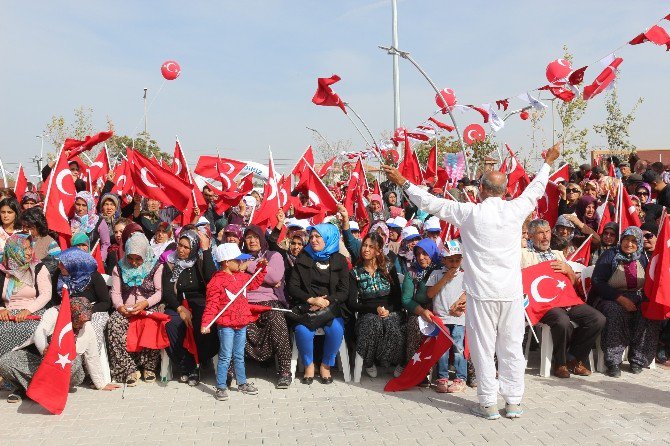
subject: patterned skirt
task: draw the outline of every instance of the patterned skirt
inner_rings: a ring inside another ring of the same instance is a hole
[[[373,313],[362,314],[357,318],[355,327],[356,337],[356,351],[363,359],[364,367],[368,368],[375,364],[385,367],[392,365],[398,365],[402,363],[405,355],[405,327],[402,318],[402,314],[397,312],[391,312],[388,317],[383,318]]]
[[[10,352],[0,357],[0,376],[17,390],[21,393],[24,393],[40,365],[42,361],[43,357],[38,354],[36,349],[18,349],[20,350]],[[85,376],[83,365],[82,356],[78,355],[72,362],[70,385],[73,386],[81,384],[84,380]]]
[[[269,360],[274,356],[277,360],[278,364],[278,373],[285,374],[291,373],[290,367],[291,359],[291,345],[287,323],[284,314],[278,311],[268,311],[261,314],[256,322],[252,323],[247,326],[247,340],[245,348],[245,352],[247,356],[257,361],[262,362]],[[286,308],[283,304],[278,301],[265,301],[256,303],[257,305],[268,306],[275,308]]]
[[[33,335],[40,321],[38,320],[28,320],[19,323],[10,321],[8,322],[0,322],[0,357],[26,342]],[[40,316],[44,313],[45,309],[42,309],[32,314],[35,315]],[[10,314],[15,315],[17,314],[22,310],[10,310]]]

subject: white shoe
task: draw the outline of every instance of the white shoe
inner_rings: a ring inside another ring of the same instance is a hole
[[[393,376],[396,378],[400,376],[403,372],[404,371],[404,367],[400,365],[399,365],[394,369]]]
[[[365,370],[369,377],[374,378],[376,378],[378,374],[376,366],[373,364],[371,367],[367,368],[365,368]]]

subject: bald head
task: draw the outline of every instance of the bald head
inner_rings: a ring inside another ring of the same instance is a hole
[[[496,171],[488,171],[482,176],[481,185],[481,191],[482,199],[485,199],[489,197],[500,197],[504,195],[507,189],[507,177],[504,173]]]

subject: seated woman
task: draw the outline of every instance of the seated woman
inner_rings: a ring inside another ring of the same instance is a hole
[[[50,235],[46,218],[41,208],[37,207],[33,207],[23,212],[21,216],[21,223],[24,229],[31,235],[35,259],[45,264],[51,273],[56,272],[57,262],[57,258],[60,254],[61,250],[56,240]]]
[[[413,248],[413,262],[404,277],[402,288],[402,304],[409,314],[407,325],[406,359],[411,358],[421,345],[422,338],[418,318],[422,318],[427,322],[432,322],[432,301],[427,295],[427,281],[432,271],[440,266],[440,260],[437,246],[432,239],[427,238],[419,241]],[[425,379],[419,386],[426,387],[430,385],[429,379]],[[394,374],[398,375],[403,371],[399,368]]]
[[[110,243],[110,230],[103,218],[96,214],[95,204],[93,196],[88,191],[82,191],[77,193],[75,201],[74,214],[70,221],[70,225],[73,237],[78,233],[82,233],[88,236],[90,243],[91,250],[99,241],[102,260],[105,261]]]
[[[49,343],[49,339],[53,334],[58,316],[59,309],[54,307],[46,311],[39,322],[32,337],[19,348],[0,357],[0,376],[15,388],[6,400],[10,403],[19,403],[25,395],[26,390],[42,361],[43,356]],[[95,333],[90,321],[92,316],[92,304],[83,297],[73,297],[70,301],[72,328],[75,338],[75,348],[77,356],[72,361],[70,381],[70,386],[75,386],[83,383],[85,376],[83,365],[85,363],[87,370],[96,389],[110,391],[120,386],[105,381],[99,356],[99,351]]]
[[[217,270],[212,256],[211,241],[205,235],[194,230],[187,230],[180,233],[176,250],[168,255],[162,274],[162,300],[166,307],[165,313],[171,316],[166,328],[171,343],[167,353],[179,370],[179,381],[195,387],[199,382],[199,375],[194,357],[183,346],[186,330],[193,330],[200,362],[206,362],[218,352],[219,341],[216,331],[203,335],[200,330],[205,304],[206,285]],[[182,302],[185,298],[187,306]]]
[[[113,223],[113,235],[110,246],[108,249],[108,255],[105,264],[105,268],[106,274],[111,276],[112,271],[116,266],[119,259],[123,258],[123,246],[122,235],[126,227],[130,224],[137,225],[133,221],[125,217],[121,217]]]
[[[641,303],[646,300],[643,290],[647,260],[643,253],[642,231],[636,227],[632,226],[623,231],[618,246],[607,251],[598,259],[592,277],[591,303],[607,318],[601,338],[601,346],[605,356],[606,374],[612,377],[620,377],[621,373],[620,367],[624,350],[628,346],[628,358],[632,373],[637,374],[650,364],[654,358],[659,337],[659,321],[648,320],[641,313]]]
[[[25,234],[15,233],[7,241],[4,248],[3,262],[0,266],[0,289],[2,293],[2,307],[0,307],[0,356],[10,351],[30,338],[38,325],[38,321],[26,319],[30,315],[42,315],[46,306],[51,300],[52,292],[51,277],[46,267],[34,260],[31,237]],[[15,317],[16,323],[9,320]]]
[[[53,294],[52,302],[56,305],[60,305],[62,294],[63,285],[67,285],[71,297],[85,297],[92,305],[92,318],[90,319],[100,346],[104,341],[104,331],[109,318],[108,312],[111,307],[111,300],[109,290],[103,277],[97,270],[97,263],[92,255],[77,248],[69,248],[61,253],[59,258],[58,271],[53,279],[56,285]]]
[[[404,356],[404,343],[405,337],[403,331],[404,314],[400,297],[400,285],[396,270],[383,253],[383,239],[377,233],[371,232],[364,237],[360,252],[359,260],[350,274],[348,309],[359,313],[355,324],[356,342],[356,351],[363,359],[363,365],[368,375],[373,378],[377,376],[376,363],[383,367],[402,364]]]
[[[110,230],[113,228],[114,224],[121,216],[120,202],[118,196],[112,193],[105,193],[100,199],[98,203],[99,209],[100,210],[99,215],[105,222]]]
[[[156,257],[160,257],[165,251],[176,249],[176,245],[173,239],[173,229],[171,223],[162,222],[157,225],[155,234],[150,243]]]
[[[339,251],[340,232],[335,225],[323,223],[313,227],[310,232],[309,243],[297,257],[293,273],[288,288],[289,294],[295,303],[299,303],[300,312],[304,314],[302,319],[295,328],[295,340],[305,370],[302,382],[309,385],[314,381],[314,338],[316,329],[323,328],[325,335],[320,372],[322,384],[329,384],[333,381],[330,369],[334,364],[344,335],[344,323],[340,307],[348,299],[349,287],[348,267],[346,259]]]
[[[248,356],[257,361],[264,362],[276,356],[278,367],[278,380],[275,388],[282,389],[287,389],[292,380],[291,364],[291,346],[287,323],[284,313],[277,311],[266,311],[256,321],[247,325],[247,340],[245,352]],[[265,258],[268,262],[266,275],[261,287],[247,293],[248,303],[277,308],[287,308],[287,303],[284,293],[285,264],[281,254],[270,250],[264,233],[258,226],[249,225],[244,232],[244,241],[243,252],[253,257],[246,270],[251,274],[255,273],[258,261]]]
[[[599,248],[591,251],[591,259],[589,265],[595,265],[599,257],[603,255],[609,249],[617,246],[618,242],[619,236],[618,224],[614,222],[606,223],[601,234],[600,233],[601,240],[601,244]]]
[[[2,254],[5,244],[12,234],[13,234],[21,229],[19,222],[20,209],[19,204],[15,198],[5,198],[0,201],[0,262],[2,259]]]
[[[573,244],[577,249],[584,242],[589,235],[592,235],[591,242],[591,247],[593,251],[600,246],[601,241],[598,232],[599,218],[596,212],[597,200],[589,195],[583,195],[577,202],[575,206],[575,214],[565,214],[566,218],[575,225],[576,230],[573,240]]]
[[[286,222],[284,212],[280,209],[277,215],[278,222],[276,226],[267,237],[268,244],[270,249],[281,254],[284,259],[285,273],[284,277],[285,283],[289,282],[297,256],[303,249],[307,245],[309,237],[303,225],[302,221],[297,220]],[[285,223],[287,227],[286,237],[281,244],[277,242]],[[287,247],[282,247],[283,244]]]
[[[577,202],[581,197],[582,193],[581,187],[575,183],[568,183],[567,186],[561,185],[557,186],[560,193],[560,198],[558,208],[558,215],[570,214],[575,212],[575,206]]]
[[[116,310],[110,316],[107,329],[108,352],[112,379],[119,383],[124,381],[130,386],[136,385],[140,377],[140,369],[145,382],[155,382],[160,360],[160,350],[146,349],[131,354],[126,347],[126,339],[129,326],[129,318],[145,310],[162,312],[161,299],[163,266],[154,255],[147,238],[141,233],[133,233],[127,240],[124,251],[126,255],[119,262],[112,275],[112,288],[111,295],[112,303]]]

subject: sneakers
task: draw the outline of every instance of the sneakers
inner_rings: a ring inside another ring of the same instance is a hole
[[[452,381],[452,383],[448,386],[447,391],[447,393],[456,393],[464,391],[466,387],[466,382],[458,378],[457,378]]]
[[[583,364],[583,362],[576,359],[569,361],[566,364],[569,371],[574,374],[580,376],[590,376],[592,372]]]
[[[378,374],[376,366],[374,364],[370,367],[366,367],[365,370],[369,377],[374,378],[376,378]]]
[[[487,406],[483,406],[479,404],[476,404],[470,408],[471,413],[476,416],[490,420],[494,420],[500,418],[501,416],[496,405]]]
[[[436,381],[436,385],[435,390],[438,393],[448,393],[449,383],[448,379],[446,378],[440,378]]]
[[[251,395],[255,395],[258,393],[258,389],[251,383],[247,382],[238,386],[238,391],[244,394]]]
[[[512,404],[506,403],[505,408],[506,414],[504,415],[508,418],[520,418],[524,411],[523,410],[520,404]]]
[[[226,389],[216,388],[215,394],[214,396],[216,400],[221,401],[225,401],[229,399],[229,397]]]
[[[292,381],[292,377],[290,373],[286,373],[288,374],[281,374],[278,379],[277,383],[275,387],[277,389],[288,389]]]
[[[399,365],[395,367],[393,374],[394,377],[397,378],[401,375],[404,370],[404,367],[400,365]]]

